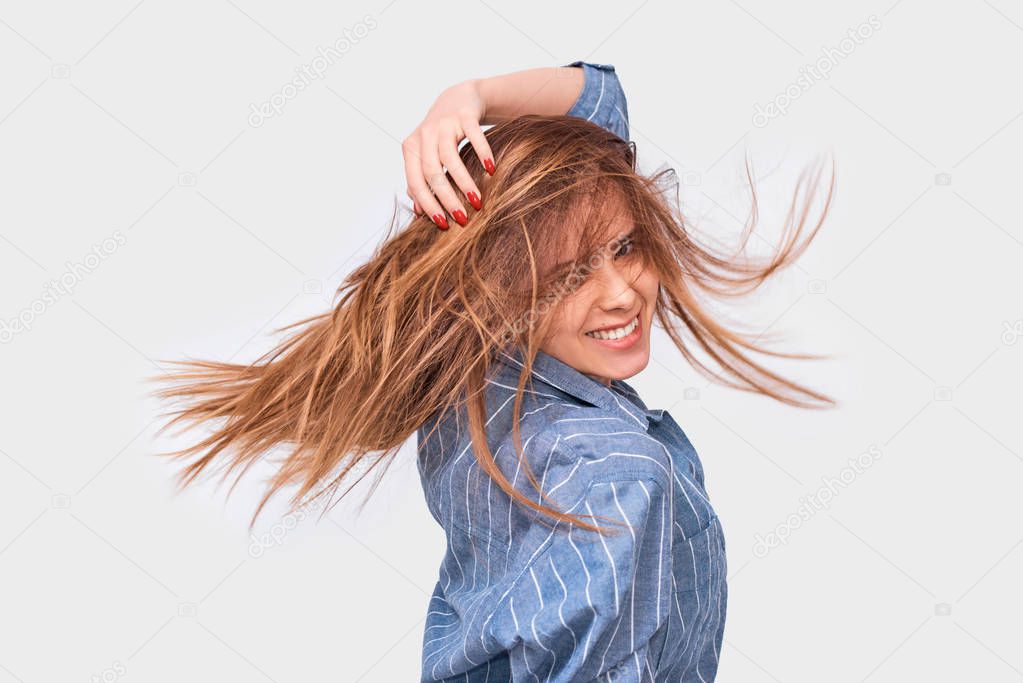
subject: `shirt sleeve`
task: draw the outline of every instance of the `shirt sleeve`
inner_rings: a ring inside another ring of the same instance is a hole
[[[508,644],[513,681],[549,681],[553,683],[606,680],[622,683],[653,682],[659,653],[653,637],[667,619],[671,582],[671,503],[661,484],[649,477],[591,483],[582,499],[569,512],[600,515],[631,526],[614,526],[597,519],[597,523],[612,528],[612,535],[603,536],[562,523],[549,542],[528,564],[508,593],[501,607],[505,632],[500,639]]]
[[[572,67],[581,67],[584,71],[584,87],[579,97],[567,115],[586,119],[614,133],[625,140],[629,140],[629,122],[627,100],[614,66],[606,64],[598,64],[582,61],[576,61],[563,66]]]

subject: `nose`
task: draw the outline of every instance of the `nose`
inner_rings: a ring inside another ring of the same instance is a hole
[[[599,292],[597,303],[605,311],[623,310],[634,310],[638,294],[632,286],[632,283],[613,262],[604,264],[596,273]]]

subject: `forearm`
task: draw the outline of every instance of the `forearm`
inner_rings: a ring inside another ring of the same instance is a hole
[[[536,68],[479,79],[474,81],[484,105],[484,115],[480,122],[484,125],[492,125],[524,114],[559,115],[567,113],[581,94],[584,83],[583,69],[576,67],[559,67]]]

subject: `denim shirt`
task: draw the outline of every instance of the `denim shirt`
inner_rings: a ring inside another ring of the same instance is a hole
[[[619,379],[605,386],[541,350],[535,360],[523,400],[519,422],[525,460],[551,505],[573,514],[596,515],[631,525],[605,537],[547,517],[513,500],[482,471],[473,454],[464,407],[436,415],[418,430],[418,467],[429,511],[446,532],[447,546],[428,608],[422,651],[421,681],[667,682],[714,681],[722,643],[727,600],[725,543],[722,528],[705,491],[703,465],[688,438],[666,410],[648,409],[632,387]],[[486,434],[498,467],[519,492],[540,501],[515,453],[512,437],[513,403],[522,361],[518,351],[498,354],[486,384]]]
[[[613,66],[606,64],[598,64],[582,61],[576,61],[563,66],[572,67],[581,67],[584,72],[584,86],[580,95],[566,115],[586,119],[614,133],[625,140],[629,140],[629,122],[626,96]]]

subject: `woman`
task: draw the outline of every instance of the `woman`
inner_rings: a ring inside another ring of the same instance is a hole
[[[716,676],[727,603],[725,545],[722,528],[705,490],[702,464],[689,439],[666,411],[649,409],[626,381],[647,366],[654,321],[697,369],[725,384],[806,408],[832,404],[829,398],[760,367],[745,352],[807,358],[768,350],[715,321],[700,302],[700,293],[724,296],[746,293],[797,258],[821,226],[819,221],[800,242],[808,211],[790,217],[783,245],[766,264],[719,255],[696,243],[664,190],[674,187],[670,170],[648,178],[636,172],[624,94],[612,66],[577,62],[566,67],[513,74],[445,92],[404,147],[410,196],[432,219],[415,218],[344,281],[335,310],[295,324],[306,326],[251,365],[189,361],[160,396],[188,401],[169,424],[225,420],[207,439],[171,455],[192,459],[180,476],[186,485],[214,462],[244,471],[277,444],[290,448],[252,520],[275,491],[297,483],[291,505],[303,506],[360,479],[417,433],[420,472],[429,510],[446,532],[447,546],[426,618],[422,681],[710,681]],[[446,230],[445,209],[464,227]],[[700,348],[723,373],[703,363],[695,349]],[[455,186],[471,200],[472,214],[458,199]],[[481,135],[478,123],[497,123]],[[456,151],[463,134],[471,143]]]

